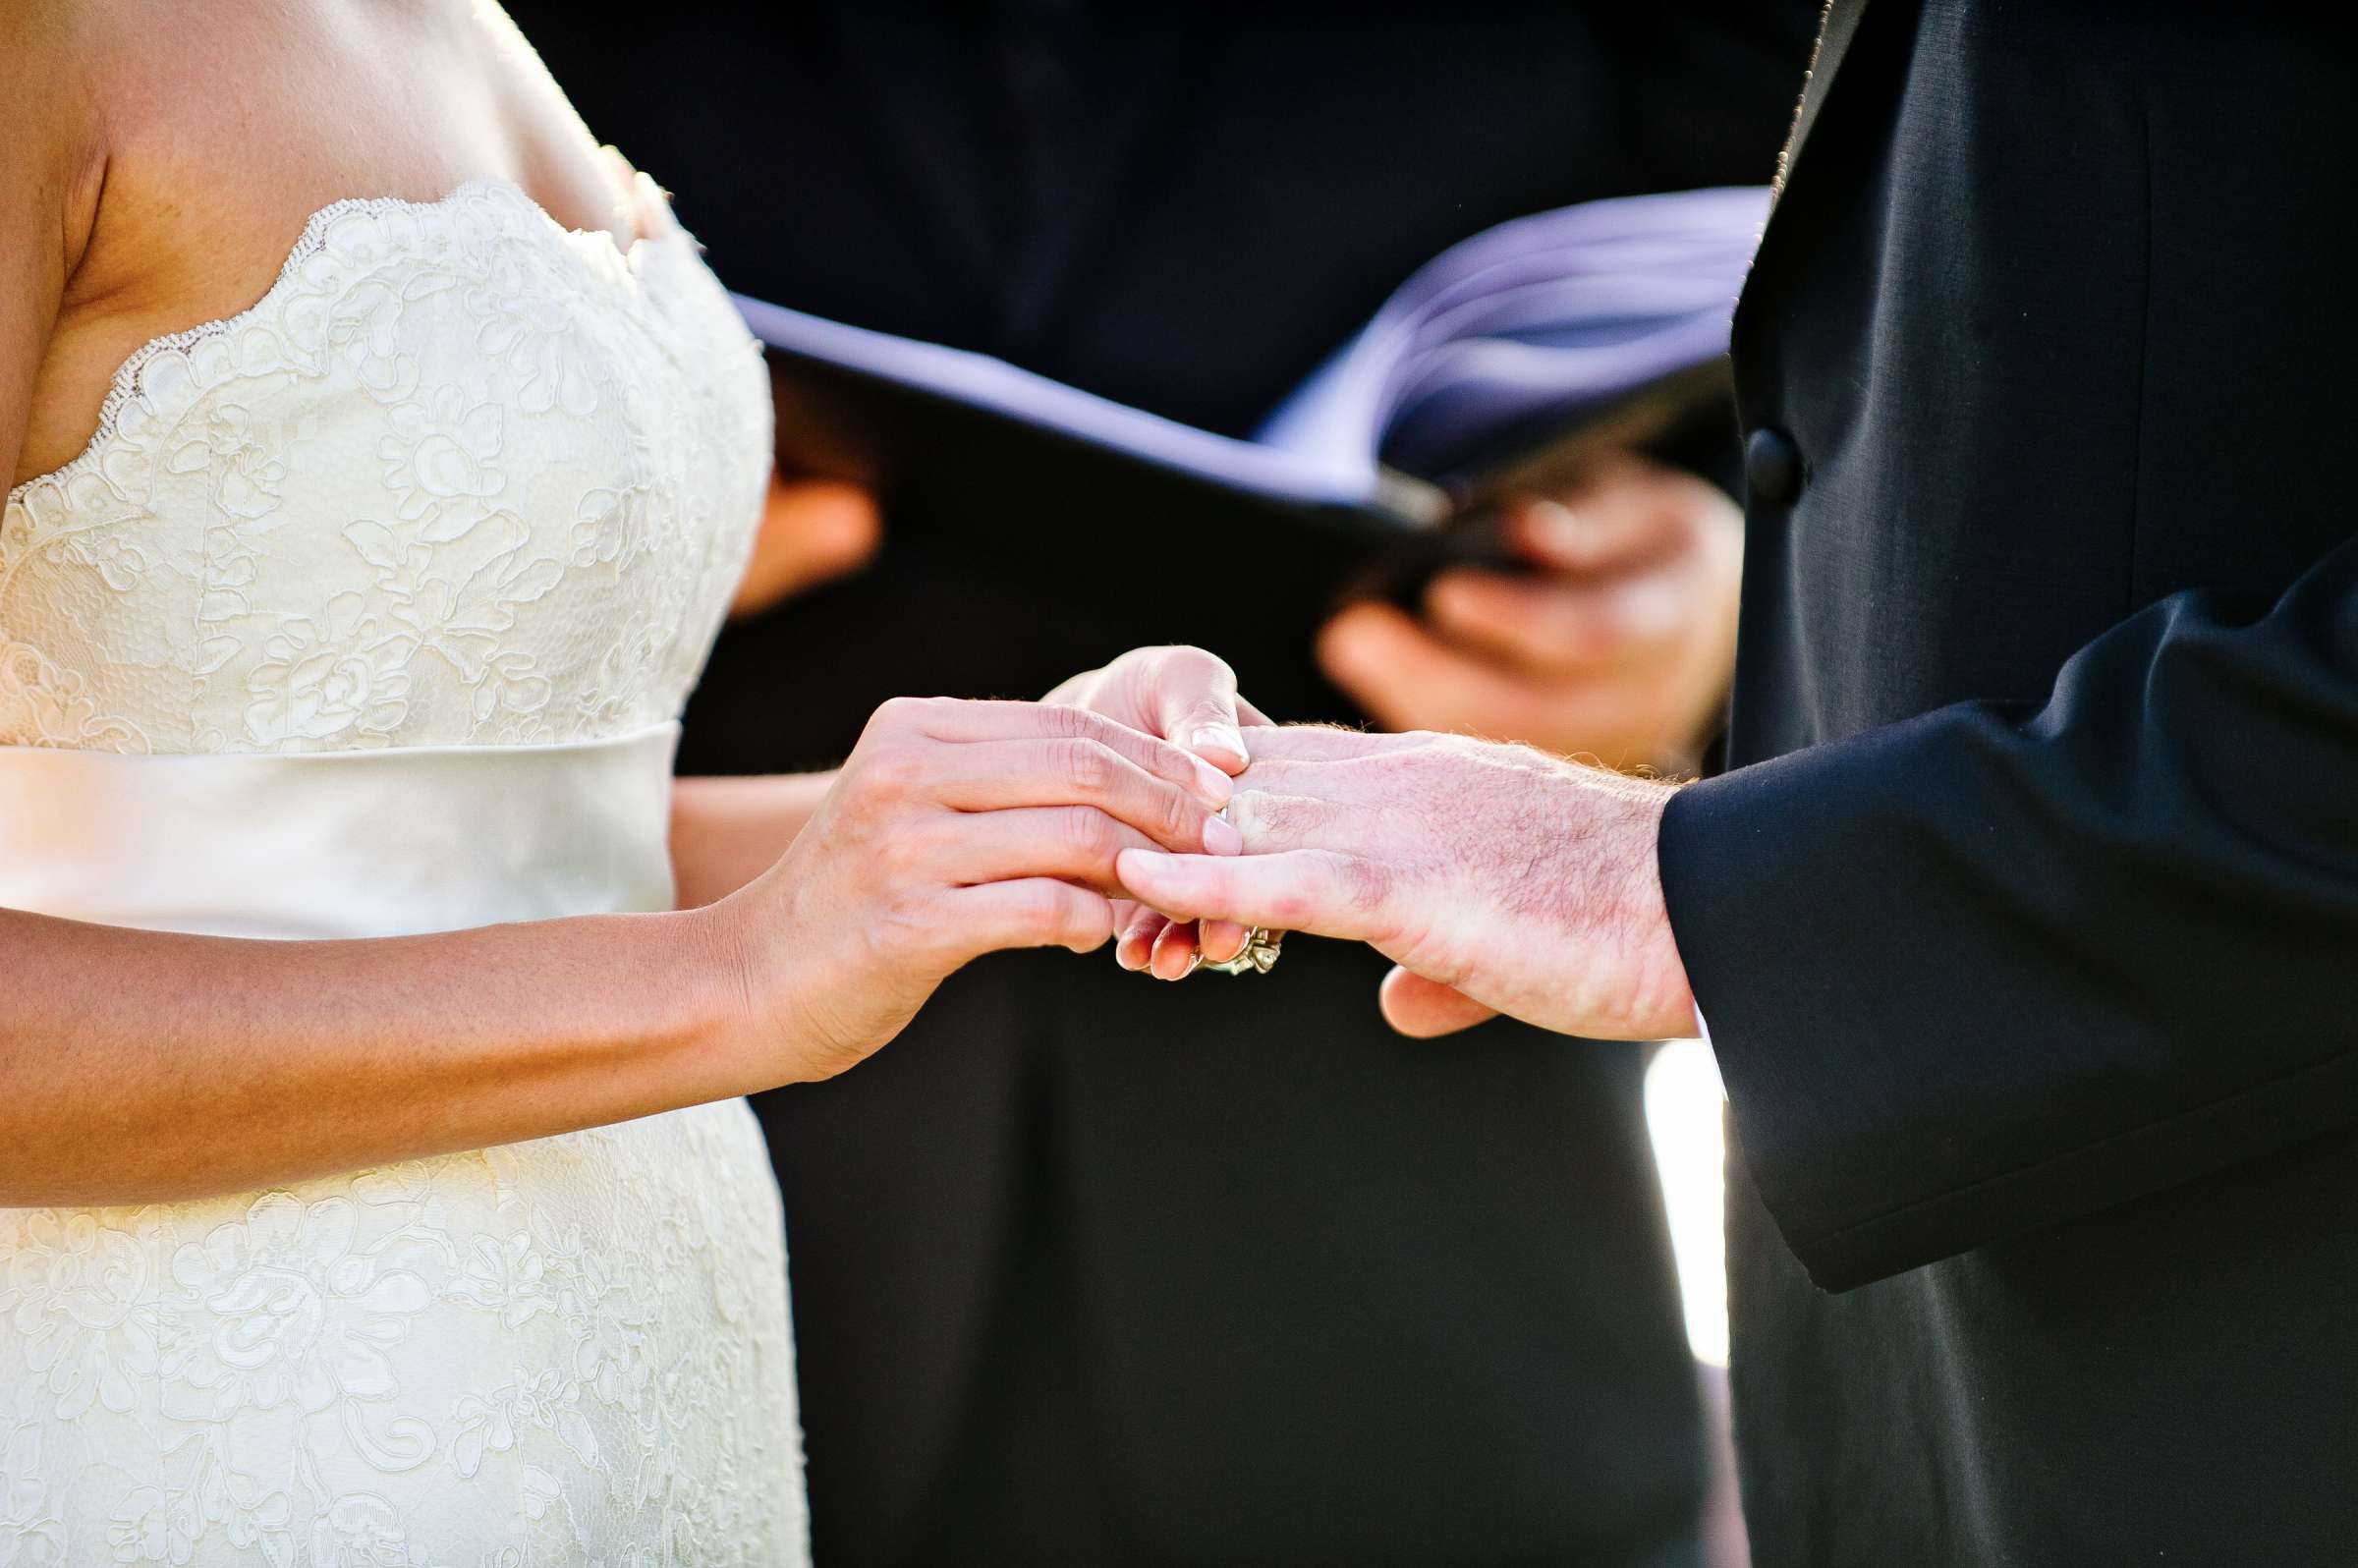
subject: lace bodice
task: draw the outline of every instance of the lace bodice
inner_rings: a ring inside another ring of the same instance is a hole
[[[477,180],[439,201],[347,200],[314,215],[267,295],[241,314],[148,344],[122,366],[85,453],[11,493],[0,519],[0,743],[144,753],[286,752],[596,739],[677,716],[750,548],[766,473],[769,408],[758,349],[660,199],[644,203],[663,226],[621,252],[607,235],[565,230],[511,184]]]

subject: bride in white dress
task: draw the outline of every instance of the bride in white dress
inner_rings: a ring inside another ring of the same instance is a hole
[[[1125,721],[1027,703],[888,703],[840,774],[794,780],[672,781],[676,720],[741,570],[766,490],[769,405],[756,348],[659,195],[616,176],[495,9],[446,0],[217,0],[174,7],[38,0],[0,15],[0,471],[14,477],[0,526],[0,1564],[793,1564],[806,1541],[778,1197],[743,1092],[840,1071],[886,1041],[949,970],[992,947],[1102,941],[1120,846],[1233,849],[1223,773],[1137,730],[1235,717],[1224,668],[1185,649],[1136,655],[1065,694]]]

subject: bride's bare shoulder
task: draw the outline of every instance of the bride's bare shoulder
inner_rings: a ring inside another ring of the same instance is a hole
[[[91,87],[94,77],[103,73],[103,44],[86,12],[70,0],[21,0],[0,7],[0,477],[11,472],[32,379],[67,283],[87,244],[105,165],[102,120]]]
[[[0,6],[0,225],[11,242],[6,250],[22,263],[28,255],[27,235],[37,241],[30,249],[52,270],[63,264],[62,287],[81,267],[116,153],[153,123],[173,117],[175,83],[186,71],[170,61],[191,19],[168,9],[122,0],[9,0]],[[200,17],[207,9],[199,3],[187,9]]]
[[[8,152],[0,161],[0,191],[10,205],[5,220],[13,232],[26,217],[23,202],[43,195],[55,195],[81,162],[102,160],[103,80],[109,71],[108,5],[81,6],[70,0],[15,0],[0,7],[0,143]]]

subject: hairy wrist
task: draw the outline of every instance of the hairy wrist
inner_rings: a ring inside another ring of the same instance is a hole
[[[1658,843],[1664,812],[1680,785],[1574,766],[1579,799],[1575,815],[1584,828],[1564,846],[1555,879],[1561,914],[1606,961],[1593,967],[1615,978],[1615,995],[1587,998],[1580,1010],[1611,1025],[1620,1037],[1666,1037],[1690,1031],[1693,1000],[1669,926],[1658,867]]]

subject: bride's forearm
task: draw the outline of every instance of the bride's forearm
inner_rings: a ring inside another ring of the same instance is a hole
[[[760,1086],[761,1069],[734,1027],[743,1006],[729,924],[715,913],[590,917],[400,938],[328,941],[257,941],[145,932],[0,910],[0,970],[15,979],[0,990],[0,1206],[145,1202],[239,1191],[403,1158],[521,1141],[737,1094]]]
[[[834,782],[836,773],[743,777],[692,777],[675,780],[670,834],[678,908],[694,910],[712,903],[753,881],[785,853]]]
[[[132,930],[0,909],[0,1204],[120,1204],[235,1192],[394,1160],[543,1137],[842,1072],[890,1040],[949,973],[982,953],[1019,947],[1095,948],[1108,935],[1114,858],[1128,848],[1234,849],[1200,761],[1176,748],[1074,707],[900,700],[880,709],[845,770],[829,778],[683,782],[673,822],[684,910],[590,916],[415,936],[322,941],[263,941]]]

